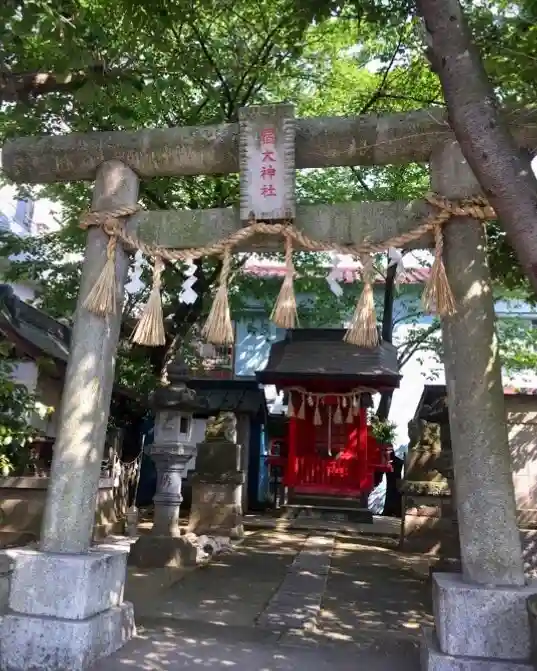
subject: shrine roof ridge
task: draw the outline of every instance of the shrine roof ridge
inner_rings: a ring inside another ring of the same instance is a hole
[[[271,348],[268,362],[264,370],[255,374],[258,380],[266,384],[274,384],[291,380],[318,378],[332,378],[336,380],[345,380],[352,383],[390,388],[398,388],[400,379],[396,348],[391,343],[383,342],[374,348],[359,347],[343,341],[344,329],[305,329],[289,329],[284,340],[274,343]]]
[[[57,181],[93,180],[99,167],[103,162],[116,159],[126,164],[142,178],[161,176],[219,175],[239,172],[239,123],[129,131],[96,132],[7,139],[2,150],[2,167],[6,175],[14,181],[29,183],[51,183]],[[435,145],[454,137],[444,107],[432,107],[398,114],[295,119],[294,124],[296,136],[296,169],[344,166],[402,164],[410,162],[427,162]],[[504,114],[520,146],[537,147],[537,111],[530,108],[524,109],[506,108]]]

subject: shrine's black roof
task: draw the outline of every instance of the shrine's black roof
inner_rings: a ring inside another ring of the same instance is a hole
[[[343,329],[293,329],[288,331],[285,339],[272,345],[266,368],[256,374],[259,381],[266,384],[277,384],[286,380],[305,380],[313,378],[321,378],[352,382],[358,384],[395,388],[399,386],[400,379],[396,348],[391,344],[384,342],[375,348],[363,348],[348,343],[343,340],[345,332]]]
[[[8,340],[14,341],[23,348],[27,345],[29,352],[50,357],[56,362],[66,363],[68,358],[71,332],[70,327],[52,318],[45,313],[23,301],[15,295],[11,285],[0,285],[0,327],[4,332]]]
[[[62,375],[68,360],[71,335],[71,327],[51,317],[45,313],[20,299],[14,292],[11,286],[6,284],[0,284],[0,331],[4,333],[7,340],[13,343],[30,358],[36,359],[40,357],[48,358],[58,365],[57,377]],[[140,401],[137,395],[130,390],[114,385],[114,394],[134,399]]]

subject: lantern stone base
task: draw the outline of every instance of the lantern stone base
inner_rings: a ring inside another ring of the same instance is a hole
[[[10,612],[3,616],[0,626],[0,670],[8,671],[85,671],[99,659],[116,651],[135,634],[134,614],[132,604],[123,602],[123,595],[128,547],[98,546],[85,554],[57,554],[25,549],[6,550],[5,554],[14,562],[9,599]]]
[[[464,582],[462,574],[441,573],[433,575],[433,598],[435,621],[435,630],[425,631],[422,650],[422,668],[427,671],[518,671],[533,668],[530,662],[532,648],[531,643],[530,624],[527,609],[527,598],[537,592],[537,585],[492,587]]]
[[[169,567],[178,568],[192,566],[198,563],[199,547],[193,544],[187,537],[179,536],[157,536],[150,534],[139,538],[132,548],[129,558],[129,564],[142,568],[156,568]]]

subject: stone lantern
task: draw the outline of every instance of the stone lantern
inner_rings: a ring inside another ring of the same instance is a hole
[[[153,395],[153,405],[156,411],[154,441],[150,453],[157,470],[157,484],[154,499],[154,519],[151,533],[140,537],[131,550],[130,562],[141,567],[180,566],[196,562],[197,549],[187,539],[181,536],[180,523],[180,508],[182,500],[182,481],[185,474],[185,468],[195,454],[196,444],[193,440],[194,412],[203,412],[205,404],[187,384],[189,377],[188,369],[180,357],[167,367],[169,384],[158,388]]]

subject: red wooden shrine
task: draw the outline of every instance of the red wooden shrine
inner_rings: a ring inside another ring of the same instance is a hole
[[[391,470],[391,448],[379,445],[371,434],[367,421],[367,401],[373,392],[398,387],[399,379],[395,349],[386,342],[373,350],[367,350],[343,342],[343,331],[332,329],[297,329],[288,332],[286,340],[273,344],[267,367],[257,375],[261,382],[275,385],[288,393],[288,430],[284,448],[279,456],[268,461],[283,468],[283,482],[294,495],[360,497],[368,494],[373,489],[375,472]]]

